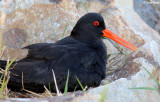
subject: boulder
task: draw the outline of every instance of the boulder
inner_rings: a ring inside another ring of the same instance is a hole
[[[145,0],[134,0],[134,9],[139,15],[147,24],[158,32],[160,33],[160,21],[159,23],[160,19],[160,2],[158,0],[154,0],[153,2],[153,0],[149,1]]]
[[[22,50],[20,49],[29,44],[31,44],[43,42],[51,43],[52,42],[56,42],[57,40],[62,38],[68,35],[71,31],[76,22],[79,18],[79,14],[78,14],[74,0],[68,0],[70,1],[62,0],[19,0],[13,1],[15,0],[7,0],[8,1],[2,1],[1,2],[0,10],[6,13],[6,20],[4,25],[1,25],[0,33],[4,40],[2,46],[6,46],[2,59],[8,59],[6,58],[12,59],[16,56],[18,60],[19,59],[25,56],[26,56],[27,51]],[[6,2],[11,1],[10,5]],[[65,29],[66,26],[66,31]]]

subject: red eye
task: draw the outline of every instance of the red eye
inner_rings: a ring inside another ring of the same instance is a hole
[[[96,20],[93,24],[96,26],[100,25],[99,24],[98,20],[97,22]]]

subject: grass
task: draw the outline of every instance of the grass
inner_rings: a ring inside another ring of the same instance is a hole
[[[108,54],[107,57],[108,60],[110,58],[112,54]]]
[[[65,86],[64,95],[66,95],[68,91],[68,87],[69,75],[69,69],[68,71],[67,78]]]
[[[75,86],[74,91],[75,92],[77,87],[78,86]]]
[[[105,98],[107,93],[107,87],[105,87],[102,91],[100,95],[101,97],[99,101],[100,102],[105,102]]]
[[[0,71],[1,75],[0,82],[1,85],[0,90],[0,99],[5,99],[7,97],[7,93],[8,91],[7,86],[10,76],[10,74],[9,69],[15,60],[17,58],[14,58],[9,64],[9,60],[8,59],[7,64],[5,70],[1,69],[1,73]]]
[[[61,96],[60,91],[59,93],[58,85],[57,84],[55,75],[53,69],[52,70],[53,76],[55,84],[56,92],[57,92],[57,96]]]
[[[63,38],[64,37],[68,26],[68,21],[65,26],[65,30],[64,28],[61,38]],[[56,40],[58,40],[58,36],[54,31],[53,34]]]
[[[68,72],[66,82],[64,91],[64,95],[66,95],[68,93],[68,89],[69,75],[69,69]],[[55,75],[53,70],[52,69],[53,75],[54,80],[57,93],[57,96],[61,96],[59,91],[58,86],[57,84]],[[45,89],[47,93],[51,96],[51,87],[49,82],[49,90],[44,86]]]
[[[65,86],[64,93],[62,94],[66,95],[68,93],[68,89],[69,75],[69,69],[68,72]],[[61,96],[61,94],[60,94],[56,80],[56,78],[53,70],[52,69],[53,75],[54,80],[57,93],[57,96]],[[82,85],[79,79],[76,77],[77,80],[79,84],[83,91],[84,93],[86,90]],[[50,83],[49,84],[49,91],[45,86],[43,87],[47,90],[46,91],[50,96],[51,94],[51,90]],[[75,88],[74,92],[76,90],[76,86]],[[31,93],[31,92],[30,91],[30,93]],[[49,93],[50,93],[50,94],[49,94]]]
[[[57,41],[58,39],[58,37],[56,33],[54,31],[53,33],[54,37]]]
[[[123,52],[123,49],[121,49],[114,44],[109,38],[105,38],[111,43],[112,43],[112,44],[121,54],[125,54]]]
[[[107,39],[119,52],[120,53],[116,53],[117,55],[122,54],[120,55],[124,55],[124,61],[123,59],[124,63],[122,64],[125,64],[126,60],[126,55],[127,55],[126,51],[122,51],[124,50],[118,47],[108,38],[104,38],[102,39]],[[116,55],[115,54],[108,54],[107,57],[108,60],[112,55]]]
[[[128,54],[125,50],[124,53],[121,54],[124,54],[124,65],[126,61],[126,55],[128,55]]]
[[[44,87],[46,91],[45,92],[45,96],[50,97],[52,97],[52,95],[51,91],[46,88],[46,86],[44,86]]]
[[[68,72],[65,86],[64,93],[62,94],[66,95],[68,93],[68,89],[69,75],[69,69]],[[56,80],[56,78],[53,70],[52,69],[53,75],[54,80],[57,93],[57,96],[61,96],[61,94],[60,94]],[[46,89],[47,95],[48,93],[51,97],[51,87],[49,82],[49,91],[44,85],[44,88]],[[86,90],[82,85],[78,78],[76,77],[77,80],[80,86],[85,93]],[[76,90],[76,86],[75,88],[74,92]],[[27,92],[28,92],[28,91],[27,90]],[[30,93],[31,93],[31,92],[30,91]]]
[[[2,34],[0,34],[0,54],[2,54]]]
[[[137,89],[140,90],[138,89],[143,90],[149,90],[160,91],[158,89],[150,87],[136,87],[134,88],[128,88],[131,89]]]
[[[81,1],[81,3],[83,6],[86,12],[89,13],[88,9],[83,1]]]
[[[134,88],[128,88],[130,89],[134,89],[147,90],[151,90],[158,91],[159,93],[159,89],[154,88],[150,87],[136,87]],[[142,66],[145,70],[150,76],[150,78],[151,76],[153,80],[157,83],[158,87],[160,87],[160,83],[158,81],[146,68]]]
[[[51,91],[51,89],[50,82],[48,86],[50,93]]]
[[[143,67],[145,70],[153,79],[157,84],[159,87],[160,85],[160,84],[156,78],[144,67]]]
[[[84,93],[86,90],[83,86],[78,78],[76,77],[77,80],[79,84],[83,91]]]
[[[63,38],[67,29],[68,25],[68,21],[65,26],[65,29],[64,30],[61,38]]]

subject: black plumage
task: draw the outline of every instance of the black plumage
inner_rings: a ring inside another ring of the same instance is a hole
[[[94,87],[98,86],[100,84],[101,80],[105,78],[106,65],[107,59],[107,54],[106,47],[101,38],[103,34],[102,31],[105,30],[105,25],[102,16],[96,13],[88,13],[79,19],[79,20],[73,29],[70,35],[70,36],[67,37],[55,43],[40,43],[34,44],[24,47],[24,49],[28,49],[28,55],[24,58],[20,60],[15,62],[12,66],[16,63],[16,64],[15,68],[10,70],[11,71],[10,78],[8,85],[8,88],[15,91],[20,91],[22,87],[22,71],[23,73],[23,78],[24,88],[35,92],[43,92],[44,90],[44,84],[47,88],[50,85],[53,92],[55,92],[55,86],[52,72],[52,68],[54,70],[59,90],[63,92],[64,90],[67,77],[68,69],[69,71],[69,78],[68,91],[72,91],[77,87],[76,89],[81,89],[78,82],[77,81],[76,77],[79,79],[83,86]],[[0,67],[5,68],[6,62],[1,60],[0,63]],[[93,23],[98,20],[98,26]]]

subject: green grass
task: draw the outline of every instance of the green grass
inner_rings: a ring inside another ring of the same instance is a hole
[[[64,37],[68,26],[68,22],[67,22],[63,31],[61,38],[63,38]],[[54,31],[53,33],[54,37],[57,41],[58,40],[58,36]]]
[[[0,55],[2,52],[2,37],[0,33]]]
[[[10,72],[9,74],[9,71],[8,73],[9,69],[15,60],[17,58],[15,58],[7,65],[6,66],[5,70],[2,70],[1,75],[2,73],[0,80],[1,84],[0,91],[0,99],[5,99],[7,96],[7,86],[9,79]],[[8,60],[8,62],[9,62],[9,61]]]
[[[128,88],[130,89],[134,89],[138,90],[136,89],[145,90],[152,90],[160,92],[159,91],[159,90],[155,88],[149,87],[136,87],[134,88]],[[160,87],[160,84],[156,78],[143,66],[142,66],[145,70],[150,76],[150,78],[151,76],[156,83],[157,83],[158,87]]]
[[[160,7],[158,10],[160,11]]]
[[[107,87],[105,87],[102,91],[100,95],[101,97],[99,101],[100,102],[105,102],[105,98],[107,93]]]
[[[51,89],[50,82],[48,87],[50,92],[51,92]]]
[[[126,60],[126,55],[127,55],[126,51],[124,52],[123,53],[123,49],[121,49],[121,48],[116,46],[109,38],[104,38],[102,39],[106,39],[120,52],[116,54],[119,54],[117,55],[122,54],[123,55],[124,54],[124,65]],[[110,56],[115,54],[108,54],[107,57],[109,60],[109,57],[112,57]]]
[[[68,72],[66,82],[64,91],[64,95],[66,95],[68,91],[68,87],[69,77],[69,69]],[[51,94],[51,87],[49,82],[49,90]]]
[[[58,37],[56,33],[54,31],[53,33],[54,37],[57,41],[58,39]]]
[[[110,58],[112,54],[108,54],[107,57],[108,60]]]
[[[145,70],[153,79],[157,84],[159,87],[160,85],[160,84],[156,78],[144,67],[142,66]]]
[[[67,94],[68,90],[68,86],[69,76],[69,69],[68,72],[66,83],[65,86],[64,95]]]
[[[77,80],[79,84],[83,91],[84,93],[86,90],[83,86],[78,78],[76,77]]]
[[[138,89],[145,90],[151,90],[158,91],[158,89],[150,87],[136,87],[134,88],[128,88],[131,89],[135,89],[138,90],[136,89],[140,90]]]
[[[124,65],[126,62],[126,55],[127,55],[129,54],[125,51],[123,51],[125,52],[120,54],[124,54]]]
[[[65,29],[64,30],[61,38],[63,38],[67,29],[68,25],[68,21],[65,26]]]
[[[75,86],[74,91],[75,92],[77,87],[78,86]]]
[[[89,13],[88,9],[83,1],[81,1],[81,3],[83,6],[86,12]]]
[[[112,39],[107,38],[107,39],[111,44],[112,42],[112,44],[121,54],[125,54],[123,52],[123,49],[121,49],[114,44],[111,40]]]

